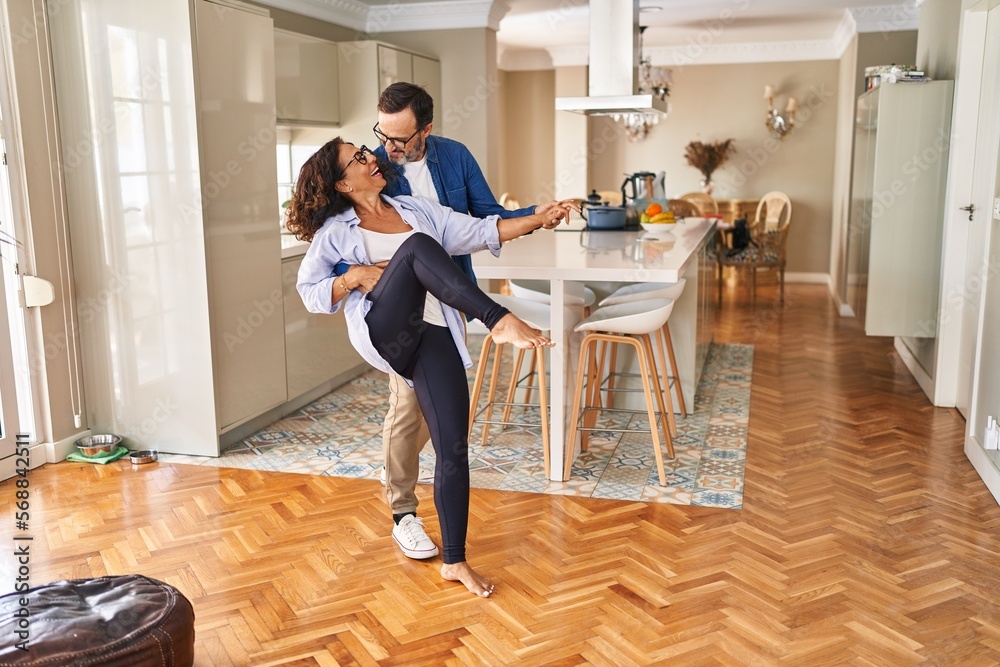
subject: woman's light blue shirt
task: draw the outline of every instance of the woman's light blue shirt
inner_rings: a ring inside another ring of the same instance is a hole
[[[314,236],[298,272],[297,289],[307,310],[314,313],[335,314],[343,303],[351,343],[361,356],[374,367],[387,373],[395,373],[373,346],[365,318],[373,303],[356,289],[335,305],[332,300],[332,289],[335,278],[334,267],[341,261],[354,265],[371,265],[359,227],[360,220],[352,207],[328,219]],[[501,247],[497,225],[500,216],[492,215],[481,219],[460,213],[426,199],[409,196],[390,197],[383,195],[382,199],[396,209],[404,221],[416,231],[424,233],[438,241],[450,255],[469,254],[487,248],[498,257]],[[473,365],[465,343],[464,318],[456,309],[442,302],[444,317],[466,368]]]

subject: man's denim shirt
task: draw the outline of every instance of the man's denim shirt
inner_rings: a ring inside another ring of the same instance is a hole
[[[473,155],[464,144],[447,138],[429,135],[426,140],[426,160],[441,205],[478,218],[496,215],[505,218],[521,217],[534,214],[534,206],[513,210],[506,210],[498,203]],[[381,193],[393,197],[413,194],[406,178],[403,166],[389,163],[384,145],[373,151],[380,161],[390,165],[397,177],[386,185]],[[475,281],[470,255],[454,256],[456,264]],[[342,262],[336,266],[336,276],[345,273],[350,265]]]

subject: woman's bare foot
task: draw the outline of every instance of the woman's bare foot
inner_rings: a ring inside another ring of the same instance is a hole
[[[510,312],[498,321],[490,332],[495,342],[499,344],[511,343],[519,348],[526,349],[554,345],[550,339],[511,313]]]
[[[441,575],[445,580],[454,581],[458,581],[464,584],[470,592],[480,597],[489,597],[494,590],[494,583],[487,577],[483,577],[479,575],[469,566],[467,562],[463,561],[455,564],[443,564],[441,568]]]

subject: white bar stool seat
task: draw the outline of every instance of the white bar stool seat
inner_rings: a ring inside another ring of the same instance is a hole
[[[600,302],[601,307],[626,303],[647,299],[669,299],[676,301],[684,291],[686,280],[682,278],[675,283],[634,283],[626,285],[617,290]],[[669,323],[665,322],[661,331],[656,333],[663,362],[663,382],[668,392],[671,385],[674,387],[682,416],[687,417],[686,405],[679,377],[679,372],[669,327]],[[615,372],[616,356],[613,349],[610,364],[611,371],[607,379],[609,390],[614,389],[616,375],[627,375]],[[672,435],[676,436],[676,422],[671,414],[670,419]]]
[[[551,304],[550,284],[548,280],[509,280],[512,295],[524,299],[547,304]],[[583,306],[587,309],[596,302],[596,293],[588,287],[584,286],[584,296],[582,301],[578,298],[571,298],[566,301],[566,306]]]
[[[648,299],[601,307],[574,328],[578,332],[587,332],[581,344],[571,414],[572,423],[567,444],[564,471],[566,477],[570,477],[572,464],[571,454],[575,449],[577,432],[581,434],[581,449],[586,451],[590,432],[596,430],[636,433],[637,429],[595,428],[597,411],[636,411],[602,407],[600,400],[603,354],[598,354],[598,343],[614,345],[625,344],[635,348],[639,364],[649,423],[660,484],[666,486],[665,473],[657,423],[661,416],[672,415],[671,395],[661,389],[650,334],[661,330],[672,312],[674,301],[670,299]],[[673,459],[674,453],[670,429],[665,418],[663,433],[668,454]]]

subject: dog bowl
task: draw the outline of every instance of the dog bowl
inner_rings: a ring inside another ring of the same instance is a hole
[[[158,453],[154,450],[138,450],[136,451],[132,451],[129,456],[132,464],[145,464],[155,462],[157,459]]]
[[[76,446],[84,456],[92,457],[113,451],[121,442],[121,437],[109,434],[102,434],[84,437],[76,441]]]

